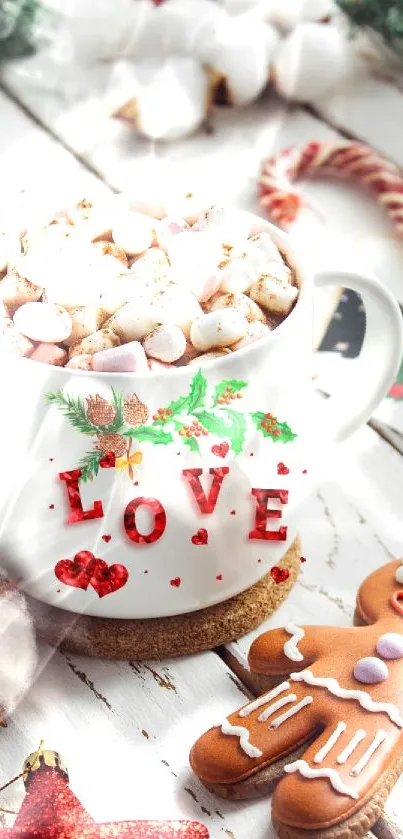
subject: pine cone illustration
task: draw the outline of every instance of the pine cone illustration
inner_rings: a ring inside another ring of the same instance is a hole
[[[97,448],[105,454],[112,452],[114,453],[116,457],[121,457],[126,453],[127,447],[127,440],[119,434],[115,433],[103,434],[98,438],[97,444]]]
[[[125,398],[123,413],[124,420],[133,427],[137,427],[145,423],[149,416],[149,411],[146,405],[141,401],[139,399],[135,393]]]
[[[107,426],[112,424],[116,416],[116,410],[109,402],[97,394],[95,397],[89,397],[87,400],[87,417],[92,424],[96,426]]]

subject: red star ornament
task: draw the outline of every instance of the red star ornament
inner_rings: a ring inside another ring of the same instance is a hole
[[[0,829],[0,839],[208,839],[209,835],[208,829],[199,822],[185,821],[131,821],[97,824],[86,811],[79,800],[70,789],[67,770],[58,752],[43,750],[42,743],[39,750],[28,757],[24,764],[24,780],[26,795],[14,824],[10,829]]]

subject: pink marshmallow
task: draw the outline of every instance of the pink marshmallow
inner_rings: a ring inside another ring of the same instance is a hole
[[[67,351],[56,345],[49,343],[38,343],[30,357],[33,360],[41,362],[46,364],[58,366],[64,366],[68,358]]]
[[[134,341],[117,347],[101,351],[93,355],[93,370],[97,372],[127,372],[148,373],[149,369],[146,355],[140,342]]]

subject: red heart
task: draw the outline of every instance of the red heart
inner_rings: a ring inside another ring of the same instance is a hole
[[[102,539],[105,543],[109,543],[111,539],[112,538],[110,534],[106,534],[102,536]]]
[[[217,575],[216,574],[216,579],[217,581],[221,581],[223,579],[223,575],[221,573]]]
[[[284,463],[280,462],[277,466],[277,474],[280,475],[285,475],[289,474],[290,470],[289,469]]]
[[[100,598],[116,591],[126,584],[129,574],[127,568],[120,564],[116,564],[109,566],[103,559],[97,559],[94,571],[91,578],[91,585],[97,593]]]
[[[208,542],[208,533],[206,529],[204,528],[200,528],[191,538],[192,543],[199,546],[202,545],[206,545]]]
[[[277,584],[284,582],[289,578],[289,570],[285,568],[281,568],[277,566],[273,566],[270,571],[271,576],[274,582]]]
[[[218,445],[213,445],[211,449],[212,453],[222,458],[225,458],[229,450],[229,443],[225,441]]]
[[[180,577],[176,577],[170,581],[170,585],[174,587],[180,587],[181,583],[181,579]]]
[[[115,454],[112,452],[108,452],[100,459],[99,464],[101,468],[114,468],[116,459]]]
[[[67,585],[87,590],[94,572],[97,560],[91,552],[87,551],[80,551],[75,555],[74,560],[67,559],[61,560],[57,563],[54,569],[56,577],[62,582]]]

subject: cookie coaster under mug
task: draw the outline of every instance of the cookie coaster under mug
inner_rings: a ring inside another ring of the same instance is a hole
[[[269,574],[250,588],[229,600],[195,612],[162,618],[130,620],[121,620],[79,615],[49,606],[31,598],[27,598],[38,634],[50,644],[68,652],[112,659],[131,660],[140,660],[185,655],[213,648],[239,637],[258,626],[278,608],[288,595],[296,580],[300,569],[301,551],[300,539],[298,535],[277,566],[283,573]]]

